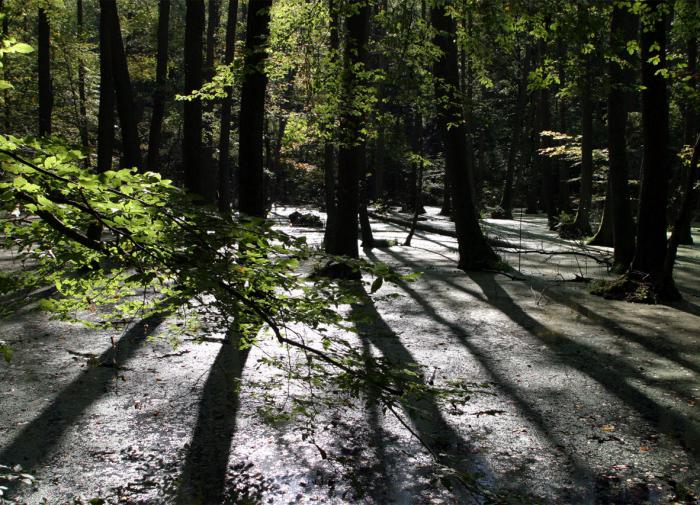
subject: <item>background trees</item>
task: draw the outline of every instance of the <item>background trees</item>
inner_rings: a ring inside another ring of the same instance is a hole
[[[327,251],[356,258],[358,212],[368,206],[394,205],[412,214],[419,204],[438,205],[456,221],[464,269],[490,264],[494,259],[477,223],[482,214],[511,219],[514,208],[547,212],[550,226],[566,237],[584,240],[597,228],[596,243],[614,246],[618,270],[658,270],[663,255],[666,225],[679,215],[687,185],[688,154],[681,162],[682,146],[693,144],[698,123],[697,2],[689,0],[621,3],[575,3],[558,0],[480,2],[469,0],[448,6],[439,1],[255,0],[248,2],[168,2],[71,0],[64,3],[5,0],[3,30],[35,43],[37,57],[15,56],[3,70],[16,87],[3,91],[3,117],[14,133],[51,133],[76,142],[88,155],[85,162],[103,172],[114,166],[148,168],[173,178],[227,214],[234,209],[261,218],[275,201],[322,205],[328,212]],[[667,18],[665,30],[653,28],[657,11]],[[679,235],[681,244],[690,240],[689,227]],[[119,136],[113,132],[115,110],[119,121]],[[695,190],[687,193],[693,215]],[[634,228],[642,232],[635,243]]]

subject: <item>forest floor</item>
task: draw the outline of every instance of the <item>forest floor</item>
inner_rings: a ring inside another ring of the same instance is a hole
[[[244,353],[221,343],[221,335],[212,335],[202,344],[186,340],[175,350],[168,341],[169,326],[161,320],[143,321],[111,334],[51,320],[46,315],[28,311],[0,325],[0,334],[16,351],[11,364],[0,363],[0,465],[20,464],[37,478],[34,485],[12,489],[19,503],[126,503],[130,504],[197,503],[201,494],[223,493],[222,503],[407,503],[478,503],[483,501],[435,478],[446,466],[477,473],[482,486],[501,491],[513,502],[571,504],[698,502],[700,490],[700,287],[700,246],[680,248],[676,279],[686,301],[673,305],[634,305],[591,296],[588,283],[571,281],[577,277],[600,278],[609,274],[596,260],[607,251],[557,239],[542,216],[528,216],[512,221],[486,221],[488,236],[521,245],[524,250],[583,252],[587,255],[502,252],[518,280],[496,273],[465,273],[456,269],[456,239],[435,232],[417,231],[412,248],[398,245],[366,251],[367,259],[385,262],[401,272],[423,272],[416,282],[385,285],[365,306],[347,309],[373,317],[357,324],[357,334],[346,336],[368,353],[382,354],[398,362],[424,365],[423,377],[438,385],[461,383],[466,395],[448,404],[429,398],[402,414],[416,432],[438,455],[437,463],[401,422],[366,398],[317,413],[313,437],[299,423],[274,420],[265,405],[285,399],[286,387],[270,388],[271,371],[258,363],[267,354],[284,355],[272,342]],[[403,242],[407,229],[399,224],[373,220],[375,238]],[[319,242],[322,231],[289,227],[284,217],[293,209],[276,208],[281,227]],[[438,230],[449,231],[453,225],[430,208],[427,221]],[[9,269],[13,257],[4,251],[0,263]],[[144,331],[163,338],[145,343]],[[232,401],[229,392],[234,383],[241,385]]]

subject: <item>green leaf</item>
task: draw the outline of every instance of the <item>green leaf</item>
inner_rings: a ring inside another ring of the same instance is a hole
[[[32,46],[28,44],[24,43],[17,43],[9,48],[8,47],[8,52],[18,53],[23,54],[28,54],[33,52],[34,50]]]
[[[384,277],[377,277],[373,282],[371,286],[371,290],[370,291],[372,294],[378,291],[382,286],[384,281]]]

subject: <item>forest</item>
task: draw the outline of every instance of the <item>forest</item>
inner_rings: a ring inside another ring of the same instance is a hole
[[[698,68],[699,0],[0,0],[0,504],[106,505],[111,504],[700,504],[700,223],[700,72]]]

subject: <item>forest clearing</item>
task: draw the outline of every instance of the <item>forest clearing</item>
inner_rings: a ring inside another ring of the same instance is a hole
[[[700,227],[700,74],[698,70],[699,0],[0,0],[0,505],[439,504],[700,504]]]

